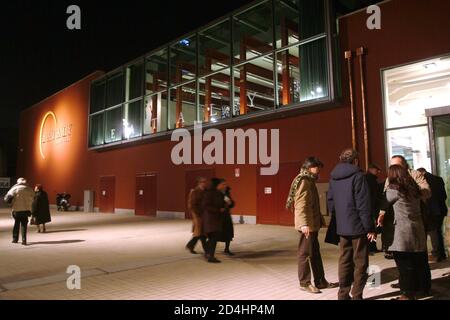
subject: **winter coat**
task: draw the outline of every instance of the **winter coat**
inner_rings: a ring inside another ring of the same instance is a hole
[[[47,223],[51,222],[51,217],[50,213],[48,196],[46,192],[44,191],[39,191],[37,192],[36,192],[32,206],[32,216],[35,217],[36,221],[35,223],[38,225]]]
[[[294,203],[295,227],[296,230],[301,231],[302,226],[308,226],[311,232],[318,232],[323,225],[325,225],[320,209],[320,203],[318,191],[314,179],[305,175],[301,181],[299,186],[295,194]]]
[[[371,207],[372,216],[375,220],[377,218],[380,210],[380,205],[383,191],[381,186],[380,185],[377,180],[377,176],[374,175],[368,172],[365,176],[367,181],[370,193]]]
[[[370,194],[367,182],[363,173],[360,168],[354,165],[346,163],[339,163],[331,173],[331,179],[329,185],[328,198],[328,202],[330,210],[335,213],[336,217],[337,234],[341,236],[360,236],[375,231],[375,227],[371,212]]]
[[[424,177],[428,184],[431,190],[431,198],[428,199],[427,203],[428,211],[431,216],[447,216],[448,210],[446,202],[447,198],[447,192],[446,194],[445,184],[442,178],[434,175],[427,172]]]
[[[206,190],[203,196],[202,201],[202,208],[203,212],[202,216],[203,228],[203,233],[206,234],[218,232],[222,231],[222,225],[223,213],[220,209],[225,209],[224,195],[219,191],[214,189],[212,190]]]
[[[188,199],[188,209],[192,216],[193,226],[192,231],[194,237],[198,237],[203,234],[202,227],[202,199],[204,192],[204,190],[197,188],[191,190]]]
[[[5,202],[12,203],[12,212],[30,212],[31,214],[33,200],[35,195],[34,191],[28,186],[24,184],[16,184],[11,188],[5,196],[4,199]]]
[[[393,243],[388,247],[388,251],[407,252],[427,252],[426,234],[421,209],[420,199],[407,199],[404,197],[396,190],[388,188],[386,192],[386,198],[389,204],[393,204],[394,218],[393,224],[394,228]]]
[[[219,243],[220,242],[225,242],[232,241],[234,237],[234,227],[231,214],[231,209],[234,208],[235,204],[228,190],[224,195],[224,199],[226,207],[224,212],[222,216],[222,226],[220,234],[218,238]],[[227,198],[229,202],[229,203],[226,202]]]

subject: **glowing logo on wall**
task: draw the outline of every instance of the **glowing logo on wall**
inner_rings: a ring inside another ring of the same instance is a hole
[[[39,141],[39,148],[41,157],[45,160],[46,158],[43,147],[44,145],[65,143],[70,141],[70,138],[72,134],[72,124],[62,126],[58,128],[58,121],[56,116],[54,112],[50,111],[45,114],[42,120],[40,128]],[[47,125],[47,120],[52,121],[53,119],[54,128],[50,130],[45,131],[46,123]]]

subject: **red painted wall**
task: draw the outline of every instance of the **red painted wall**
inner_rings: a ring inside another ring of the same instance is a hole
[[[184,212],[185,170],[200,169],[208,166],[174,166],[170,159],[173,142],[162,141],[101,152],[87,150],[87,121],[90,82],[102,73],[95,73],[54,96],[24,111],[21,116],[20,143],[18,174],[27,178],[32,183],[41,183],[46,186],[54,203],[56,192],[67,191],[73,195],[73,204],[83,205],[83,190],[92,189],[98,193],[100,176],[116,175],[116,208],[134,208],[136,174],[155,171],[158,175],[158,210]],[[393,0],[381,4],[382,16],[382,30],[371,31],[366,28],[367,14],[363,11],[344,17],[339,21],[341,54],[340,62],[345,71],[344,51],[364,46],[368,51],[365,61],[371,161],[385,166],[385,150],[380,69],[431,57],[450,52],[450,30],[449,25],[450,1]],[[344,103],[338,108],[255,124],[252,128],[280,129],[280,162],[301,162],[306,156],[315,155],[323,160],[325,166],[320,182],[326,182],[341,150],[351,145],[350,113],[347,80],[343,70]],[[257,166],[231,166],[216,166],[216,175],[229,180],[237,204],[234,214],[256,215]],[[49,155],[44,161],[39,154],[39,129],[41,120],[47,111],[54,111],[60,123],[69,122],[73,124],[71,141],[49,148]],[[363,151],[363,137],[359,69],[356,58],[354,62],[355,94],[357,112],[359,149]],[[240,178],[234,177],[234,168],[240,168]]]

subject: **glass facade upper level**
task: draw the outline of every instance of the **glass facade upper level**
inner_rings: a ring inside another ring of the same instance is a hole
[[[329,101],[332,97],[332,91],[330,33],[327,28],[329,16],[328,0],[264,0],[258,1],[184,37],[106,75],[92,84],[89,118],[89,147],[93,148],[180,128],[192,126],[194,122],[213,123],[236,118],[261,114],[287,107],[301,107],[310,102]]]

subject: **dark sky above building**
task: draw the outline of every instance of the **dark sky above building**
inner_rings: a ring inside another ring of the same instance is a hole
[[[71,84],[96,70],[109,71],[144,54],[149,51],[253,1],[249,0],[215,1],[209,0],[194,1],[172,0],[168,1],[148,0],[107,1],[103,0],[16,0],[2,3],[2,9],[0,13],[0,70],[0,128],[17,128],[20,110],[28,107]],[[77,4],[81,8],[82,30],[71,31],[66,28],[66,21],[69,16],[66,12],[68,5]],[[337,9],[344,13],[374,0],[336,0]]]

